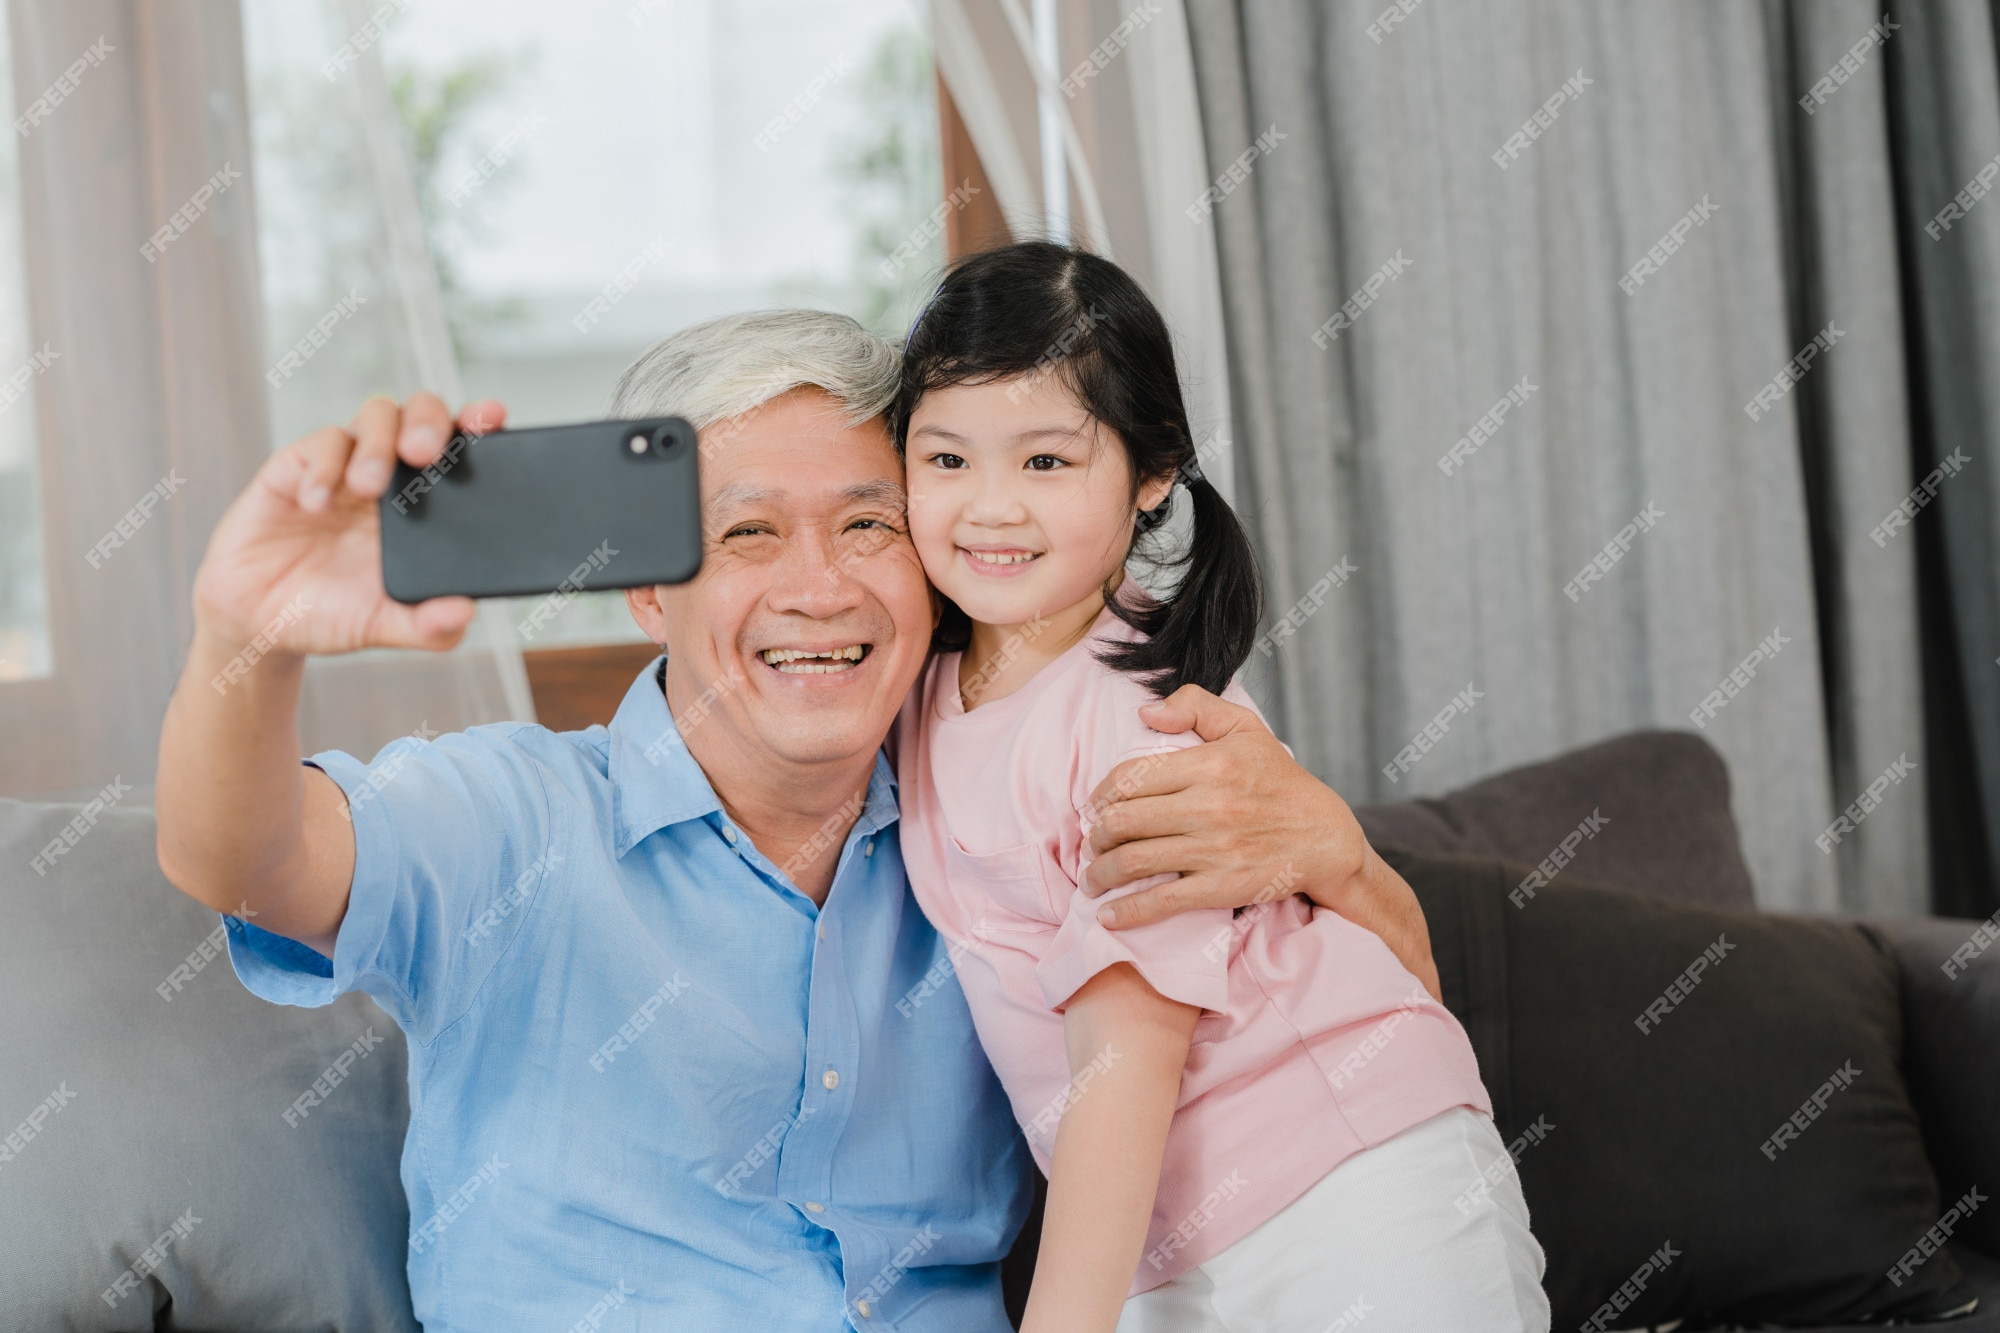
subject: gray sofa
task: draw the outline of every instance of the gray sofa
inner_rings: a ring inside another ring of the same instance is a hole
[[[1562,892],[1607,894],[1575,887],[1587,882],[1684,905],[1686,917],[1723,925],[1733,911],[1776,925],[1793,919],[1757,914],[1733,818],[1727,769],[1717,752],[1693,732],[1637,732],[1490,778],[1442,798],[1356,811],[1371,840],[1409,877],[1429,915],[1447,1002],[1470,1031],[1504,1128],[1507,1118],[1494,1071],[1529,1066],[1583,1084],[1611,1051],[1565,1047],[1540,1022],[1511,1020],[1501,1032],[1454,971],[1471,956],[1505,954],[1504,968],[1521,967],[1527,933],[1517,926]],[[1891,1048],[1924,1141],[1910,1153],[1935,1171],[1940,1199],[1919,1228],[1975,1186],[1989,1194],[2000,1180],[2000,942],[1980,948],[2000,927],[1967,919],[1907,918],[1862,921],[1856,953],[1880,952],[1894,997],[1875,1035]],[[1979,1301],[1975,1313],[1941,1325],[1968,1333],[2000,1333],[2000,1209],[1981,1208],[1962,1220],[1947,1248],[1967,1278],[1952,1299]],[[1690,1072],[1687,1100],[1743,1101],[1744,1060],[1718,1051]],[[1442,889],[1468,857],[1507,871],[1488,912],[1452,915],[1466,904]],[[1767,1218],[1784,1212],[1769,1206],[1767,1176],[1704,1162],[1691,1165],[1691,1174],[1726,1177],[1746,1216]],[[1678,971],[1689,955],[1630,938],[1600,941],[1603,953],[1648,959],[1656,976]],[[1554,868],[1553,850],[1566,844],[1575,850],[1538,901],[1514,901],[1528,867]],[[1608,984],[1589,992],[1629,1037],[1638,1004],[1620,1008]],[[1735,999],[1757,992],[1754,980],[1725,967],[1704,982],[1699,994],[1720,1000],[1716,987],[1744,982]],[[1539,1157],[1521,1164],[1531,1206],[1540,1214],[1567,1204],[1536,1192]],[[1671,1154],[1654,1159],[1641,1141],[1630,1144],[1640,1161],[1661,1176],[1673,1169]],[[1786,986],[1780,970],[1772,985],[1824,998],[1829,980]],[[1828,1331],[1852,1327],[1793,1317],[1770,1323]],[[1753,1025],[1789,1044],[1793,1031],[1744,1013]],[[1590,813],[1602,816],[1602,827],[1581,842],[1571,836]],[[1885,1161],[1871,1159],[1853,1166],[1886,1180],[1894,1173]],[[1672,1191],[1664,1180],[1644,1203],[1660,1209]],[[1732,1162],[1720,1143],[1704,1143],[1705,1157]],[[1595,1180],[1578,1183],[1580,1192],[1603,1195]],[[1569,1211],[1589,1216],[1588,1202]]]
[[[0,802],[0,996],[7,1014],[0,1071],[0,1329],[414,1330],[403,1266],[407,1215],[397,1171],[407,1103],[404,1039],[369,1000],[355,995],[321,1011],[270,1006],[245,993],[220,951],[216,917],[173,890],[156,869],[150,811]],[[1646,732],[1496,777],[1447,798],[1360,811],[1376,844],[1538,862],[1595,806],[1611,817],[1604,834],[1583,844],[1566,874],[1717,904],[1748,906],[1750,887],[1729,815],[1727,778],[1715,753],[1694,736]],[[1978,923],[1923,920],[1887,923],[1905,965],[1906,1073],[1946,1189],[2000,1155],[2000,947],[1977,959],[1956,985],[1941,985],[1940,965]],[[2000,1331],[2000,1248],[1972,1244],[1991,1229],[1953,1241],[1954,1252],[1987,1294],[1978,1313],[1953,1328]],[[1032,1254],[1033,1223],[1007,1273],[1017,1298]]]

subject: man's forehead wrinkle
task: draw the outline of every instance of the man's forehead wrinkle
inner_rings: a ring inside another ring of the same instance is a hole
[[[843,498],[851,501],[878,503],[901,507],[907,503],[907,491],[902,483],[884,479],[855,484],[843,491]]]
[[[756,503],[774,498],[780,493],[771,489],[740,483],[732,483],[719,488],[711,501],[717,508]]]
[[[907,502],[906,489],[900,482],[884,478],[857,483],[844,488],[838,494],[838,501],[845,503],[871,503],[903,508]],[[712,498],[711,505],[718,510],[781,500],[791,493],[785,490],[742,483],[732,483],[720,487]]]

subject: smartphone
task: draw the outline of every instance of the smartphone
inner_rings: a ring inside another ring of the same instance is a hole
[[[492,597],[613,589],[687,581],[699,571],[701,547],[697,432],[683,419],[665,417],[455,435],[438,461],[421,470],[399,462],[393,482],[379,502],[384,587],[392,599],[409,604],[444,595]]]

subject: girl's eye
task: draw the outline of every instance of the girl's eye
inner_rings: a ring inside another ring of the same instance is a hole
[[[1067,460],[1052,455],[1040,454],[1030,458],[1027,463],[1028,470],[1049,471],[1058,469],[1067,465]]]
[[[933,456],[931,460],[934,465],[942,469],[951,470],[961,469],[967,466],[966,462],[961,456],[950,454],[942,453]]]

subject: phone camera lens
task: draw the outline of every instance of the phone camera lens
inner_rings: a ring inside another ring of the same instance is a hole
[[[660,427],[653,432],[651,450],[655,456],[665,458],[672,452],[677,443],[676,435],[670,427]]]

